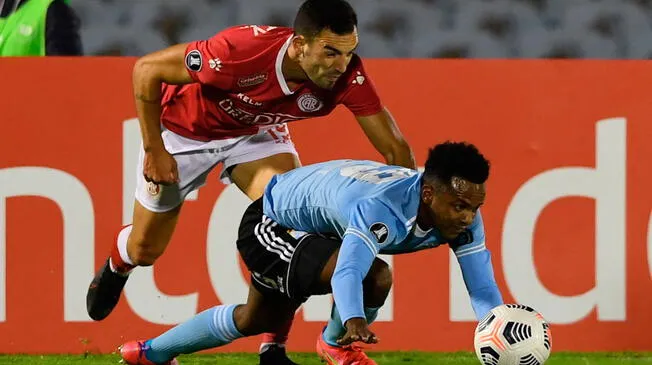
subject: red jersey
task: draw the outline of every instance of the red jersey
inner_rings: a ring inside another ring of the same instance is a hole
[[[290,90],[282,73],[282,63],[294,33],[292,28],[265,26],[240,26],[227,29],[207,40],[196,41],[189,44],[186,51],[185,65],[195,83],[184,85],[163,85],[161,122],[168,129],[185,137],[198,140],[214,140],[256,134],[260,126],[279,124],[309,118],[327,115],[339,104],[344,104],[355,116],[366,116],[378,113],[382,108],[379,98],[371,81],[365,71],[359,57],[354,55],[345,73],[340,77],[332,90],[323,89],[308,80],[294,90]]]

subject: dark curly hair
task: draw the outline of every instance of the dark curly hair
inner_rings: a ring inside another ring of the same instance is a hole
[[[490,163],[479,151],[475,145],[464,142],[456,142],[446,141],[429,150],[429,154],[425,166],[424,177],[427,179],[436,179],[447,184],[451,183],[451,178],[455,176],[469,181],[476,184],[482,184],[488,179],[490,167]]]

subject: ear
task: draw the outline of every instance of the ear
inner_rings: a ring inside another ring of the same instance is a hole
[[[298,35],[294,36],[291,42],[293,44],[291,44],[297,54],[302,55],[303,53],[303,48],[307,43],[307,39],[302,35]]]
[[[423,203],[427,205],[431,205],[435,197],[435,193],[434,189],[431,185],[427,184],[423,184],[421,191],[421,199]]]

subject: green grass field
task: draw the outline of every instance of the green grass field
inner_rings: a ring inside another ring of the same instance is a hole
[[[448,364],[459,365],[479,365],[473,353],[450,353],[446,354],[413,352],[391,352],[389,353],[371,353],[371,357],[381,365],[444,365]],[[604,353],[588,354],[554,353],[545,365],[633,365],[652,364],[652,353]],[[116,365],[119,360],[118,355],[109,355],[99,356],[95,355],[85,356],[80,355],[64,356],[28,356],[0,355],[0,364],[37,365]],[[240,365],[257,364],[257,356],[250,354],[220,354],[218,355],[195,355],[183,356],[179,358],[181,365]],[[322,364],[315,354],[292,354],[291,357],[302,365],[313,365]]]

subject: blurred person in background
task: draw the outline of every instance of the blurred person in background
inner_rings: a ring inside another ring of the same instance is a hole
[[[0,56],[79,56],[83,55],[80,34],[80,22],[75,12],[66,0],[0,0]]]
[[[372,144],[389,164],[416,169],[413,154],[390,113],[383,105],[355,50],[358,44],[357,14],[345,0],[306,0],[296,15],[293,28],[262,25],[235,26],[222,31],[211,38],[173,46],[140,58],[133,68],[133,86],[143,143],[139,161],[133,224],[122,228],[112,246],[111,254],[90,284],[87,296],[87,309],[90,317],[97,321],[106,318],[117,304],[129,274],[135,267],[153,265],[171,240],[185,196],[205,183],[207,176],[218,164],[222,164],[221,181],[234,184],[252,200],[259,199],[272,176],[301,166],[286,123],[327,115],[340,103],[351,111]],[[286,354],[285,345],[292,321],[291,317],[277,332],[264,335],[260,350],[261,365],[292,365]],[[342,128],[334,125],[329,138],[336,147]]]

